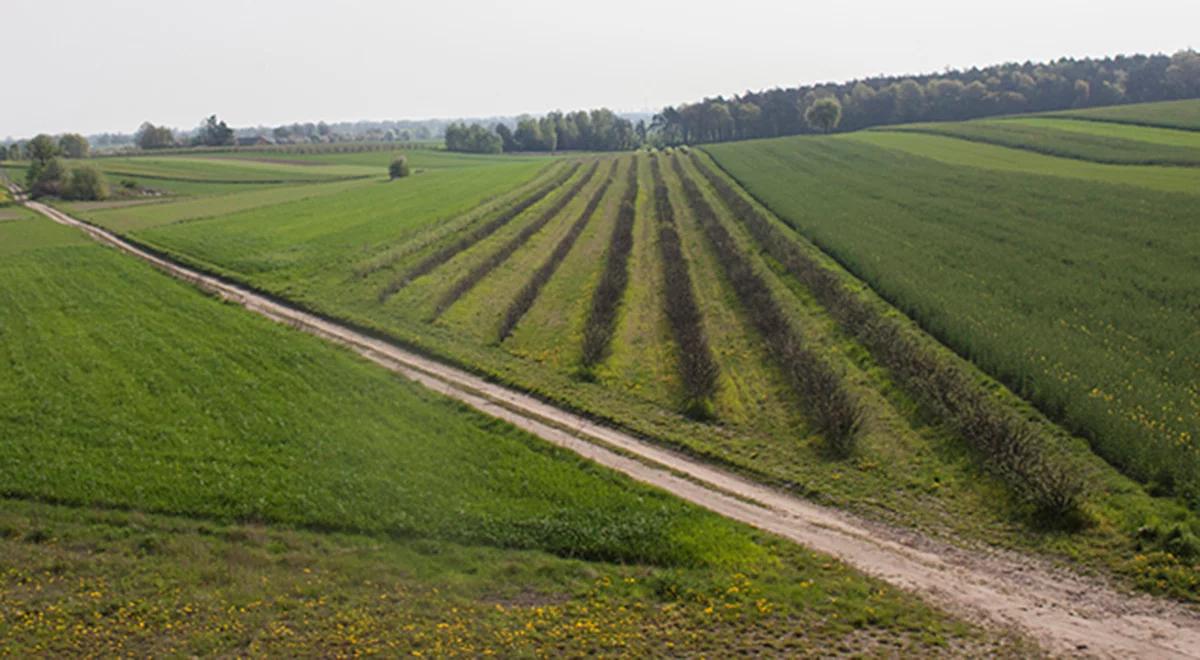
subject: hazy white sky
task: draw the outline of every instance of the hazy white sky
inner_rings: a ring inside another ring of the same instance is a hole
[[[818,2],[755,0],[604,0],[584,3],[561,0],[464,1],[306,0],[2,0],[0,11],[5,66],[0,136],[26,137],[38,132],[131,132],[144,120],[190,129],[211,112],[237,126],[303,121],[488,116],[608,106],[620,111],[645,110],[713,95],[878,74],[914,73],[1004,62],[1140,52],[1168,52],[1199,45],[1200,3],[1195,0],[1010,0],[1001,3],[964,0],[874,0]]]

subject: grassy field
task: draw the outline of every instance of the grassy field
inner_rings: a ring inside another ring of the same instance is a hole
[[[915,135],[873,134],[867,139],[789,139],[712,147],[711,154],[757,197],[943,340],[1039,404],[1062,422],[1090,437],[1097,452],[1154,487],[1178,493],[1195,503],[1200,495],[1200,462],[1196,443],[1200,425],[1200,396],[1195,388],[1200,356],[1195,312],[1198,302],[1190,274],[1195,271],[1196,235],[1191,226],[1192,196],[1032,175],[951,167],[899,151],[875,148],[881,136],[916,142],[948,139]]]
[[[1084,528],[1072,531],[1040,525],[1024,492],[997,476],[951,425],[922,407],[855,337],[848,335],[801,281],[757,248],[733,210],[726,207],[688,159],[679,177],[667,156],[639,155],[627,288],[619,297],[611,348],[600,363],[580,369],[588,305],[601,276],[632,157],[600,158],[594,179],[582,181],[595,157],[584,157],[578,170],[542,159],[510,159],[436,169],[390,184],[368,182],[326,194],[257,205],[209,218],[188,201],[97,211],[90,217],[183,260],[350,322],[589,414],[826,502],[899,524],[916,525],[951,538],[972,538],[1033,549],[1115,571],[1141,587],[1186,598],[1200,597],[1193,553],[1178,550],[1174,529],[1190,535],[1195,515],[1168,498],[1156,498],[1097,459],[1084,442],[1068,438],[1045,420],[1035,424],[1083,469],[1091,486]],[[862,425],[849,459],[830,457],[825,438],[813,428],[769,345],[756,328],[755,312],[745,306],[687,200],[684,178],[692,180],[740,247],[806,345],[826,358],[862,405]],[[660,230],[650,158],[659,159],[704,330],[710,339],[719,376],[709,419],[695,419],[684,413],[678,347],[667,323]],[[496,341],[506,310],[571,231],[607,176],[613,181],[508,338]],[[868,137],[938,140],[1064,163],[1065,169],[1099,165],[930,136],[879,133]],[[458,281],[487,262],[486,276],[472,283],[431,323],[438,302]],[[863,286],[788,228],[786,236],[860,291]],[[393,290],[415,266],[450,247],[447,259]],[[947,170],[930,161],[858,144],[857,149]],[[996,399],[1031,419],[1040,419],[1011,394]],[[549,181],[559,188],[544,197],[533,195]],[[968,368],[986,392],[995,386]],[[573,199],[562,193],[582,183]],[[1095,172],[1074,172],[1084,181]]]
[[[1101,163],[1200,167],[1200,134],[1156,128],[1062,119],[1034,118],[1015,118],[1004,120],[985,120],[956,123],[917,124],[894,129],[950,137],[977,142],[1033,151],[1038,153]]]
[[[1063,112],[1050,113],[1046,116],[1057,116],[1077,118],[1096,121],[1192,130],[1200,130],[1200,100],[1180,100],[1174,101],[1095,108]]]
[[[1022,652],[1007,640],[986,637],[828,559],[788,546],[589,465],[524,434],[413,386],[341,350],[207,297],[67,228],[29,216],[0,225],[0,274],[11,284],[0,292],[0,360],[11,367],[0,374],[0,428],[7,439],[0,462],[0,651],[15,654],[335,654],[361,651],[481,654],[490,651],[679,653],[775,644],[784,653],[811,653],[840,646],[883,653]]]

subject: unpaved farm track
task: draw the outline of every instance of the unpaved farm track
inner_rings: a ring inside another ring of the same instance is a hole
[[[718,513],[833,556],[863,572],[920,595],[948,611],[987,626],[1013,630],[1038,642],[1047,651],[1060,655],[1155,658],[1200,657],[1200,618],[1194,610],[1172,602],[1121,592],[1094,578],[1084,578],[1033,558],[998,550],[968,551],[902,531],[889,529],[797,498],[660,447],[455,368],[411,352],[147,252],[109,232],[77,220],[43,204],[28,201],[28,206],[57,222],[81,229],[94,239],[146,261],[168,273],[265,316],[342,345],[407,378],[595,462]]]

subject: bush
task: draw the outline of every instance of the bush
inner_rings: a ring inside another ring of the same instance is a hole
[[[77,200],[99,200],[106,199],[109,195],[109,187],[103,175],[93,167],[87,166],[80,166],[72,170],[62,191],[63,198]]]
[[[43,161],[33,161],[27,172],[27,187],[34,198],[45,196],[55,196],[61,194],[63,187],[66,171],[61,162],[56,156]]]
[[[395,158],[391,163],[388,169],[390,180],[406,177],[410,175],[410,168],[406,156],[400,155]]]

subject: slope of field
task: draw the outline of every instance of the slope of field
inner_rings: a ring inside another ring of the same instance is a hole
[[[1050,113],[1045,116],[1061,116],[1096,121],[1191,130],[1200,130],[1200,100],[1181,100],[1173,101],[1094,108],[1063,112]]]
[[[863,144],[889,144],[882,136],[911,140],[954,140],[913,135],[873,134],[864,139],[788,139],[715,146],[710,151],[748,190],[939,337],[1085,435],[1106,458],[1155,487],[1185,495],[1195,505],[1200,494],[1200,392],[1196,388],[1200,360],[1199,299],[1193,276],[1199,244],[1192,220],[1194,196],[1153,192],[1146,189],[957,167]],[[994,147],[957,141],[968,149]]]
[[[5,501],[0,521],[0,618],[6,629],[0,649],[12,653],[147,653],[346,652],[368,648],[471,653],[489,649],[699,651],[739,640],[750,648],[772,638],[799,652],[842,642],[925,653],[942,644],[975,646],[992,641],[826,559],[797,550],[574,459],[508,426],[491,421],[309,337],[210,299],[70,230],[36,218],[0,223],[0,276],[13,285],[0,291],[0,382],[1,482]]]
[[[1045,118],[1014,118],[1001,120],[984,120],[956,123],[915,124],[894,129],[902,131],[938,135],[1026,150],[1049,155],[1101,163],[1151,165],[1200,166],[1200,134],[1135,126]]]

